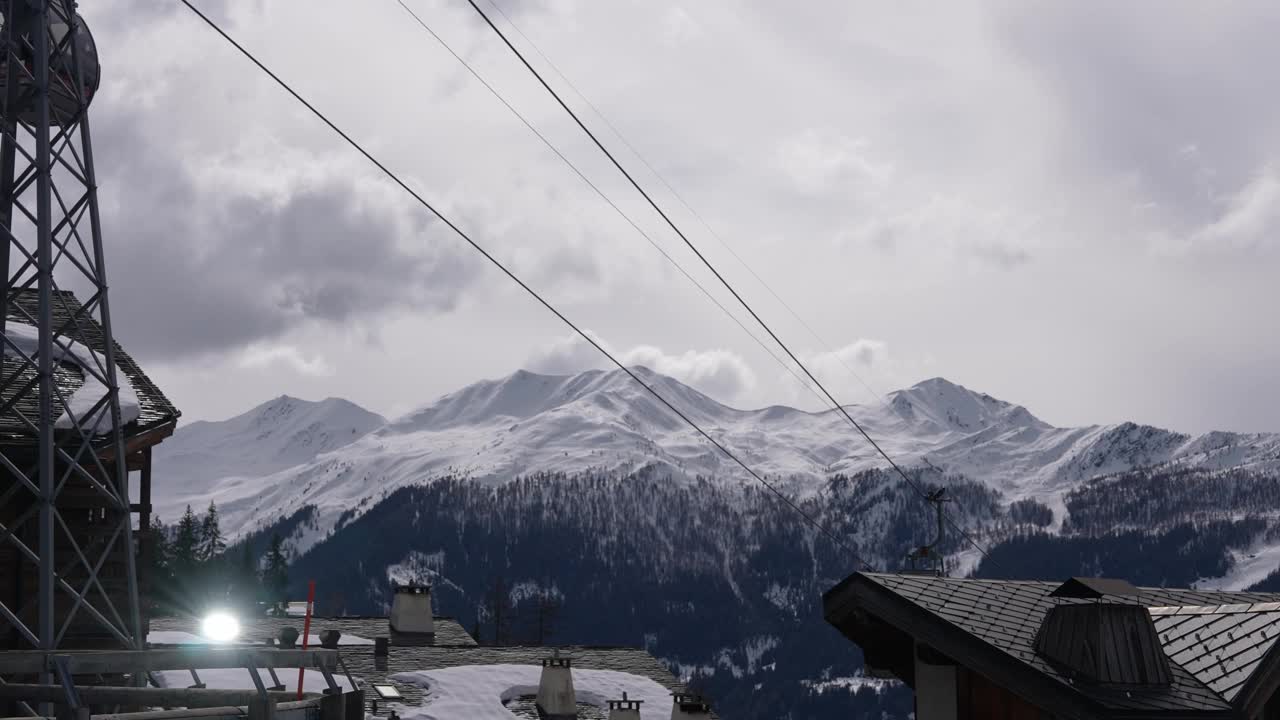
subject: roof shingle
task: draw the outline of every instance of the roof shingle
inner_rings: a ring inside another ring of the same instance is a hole
[[[1166,655],[1171,659],[1172,683],[1165,687],[1121,687],[1075,683],[1035,652],[1035,637],[1045,615],[1055,604],[1075,601],[1051,597],[1061,583],[947,578],[930,576],[866,573],[864,577],[1046,675],[1102,703],[1106,707],[1118,710],[1152,710],[1229,711],[1235,697],[1280,636],[1280,594],[1141,588],[1132,600],[1150,608]]]

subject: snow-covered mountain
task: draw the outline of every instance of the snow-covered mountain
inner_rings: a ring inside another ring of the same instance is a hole
[[[210,497],[209,488],[241,484],[252,487],[260,482],[260,478],[313,461],[317,456],[347,446],[386,424],[386,419],[345,400],[333,398],[313,402],[282,395],[229,420],[212,422],[200,421],[182,427],[159,447],[154,457],[155,489],[155,506],[160,518],[175,521],[187,503],[200,510]]]
[[[785,407],[736,410],[665,376],[639,368],[639,376],[754,468],[795,496],[798,506],[846,544],[829,543],[624,373],[594,371],[567,377],[524,373],[468,386],[391,422],[338,399],[313,403],[282,397],[229,421],[186,426],[158,448],[154,497],[161,517],[172,522],[185,507],[219,503],[225,533],[259,553],[276,532],[298,553],[290,572],[297,593],[309,579],[322,588],[326,612],[384,612],[388,579],[423,578],[435,584],[437,609],[484,627],[483,604],[496,577],[507,578],[516,608],[530,589],[553,592],[565,601],[557,642],[640,644],[681,672],[696,671],[709,681],[724,717],[908,717],[911,699],[899,687],[866,685],[856,652],[821,619],[820,594],[863,562],[901,568],[903,554],[934,533],[932,513],[836,411],[811,413]],[[987,546],[983,562],[952,532],[939,548],[955,570],[988,576],[1056,578],[1079,574],[1123,575],[1140,584],[1251,584],[1268,575],[1280,556],[1280,436],[1216,432],[1197,437],[1135,424],[1056,428],[1017,406],[936,377],[887,396],[883,404],[846,408],[918,482],[947,484],[954,519]]]
[[[188,425],[159,447],[156,504],[162,517],[174,517],[187,502],[197,507],[215,499],[233,535],[266,526],[305,507],[315,507],[312,531],[296,539],[299,552],[391,490],[449,475],[491,485],[536,472],[628,474],[642,467],[655,467],[677,478],[706,478],[735,484],[750,478],[622,371],[591,371],[565,377],[519,371],[506,378],[477,382],[391,422],[340,399],[313,403],[281,397],[229,421]],[[910,467],[926,464],[986,483],[1010,500],[1032,497],[1051,506],[1060,520],[1063,494],[1090,477],[1150,466],[1280,469],[1280,435],[1216,432],[1196,437],[1133,423],[1057,429],[1024,409],[937,377],[889,394],[883,404],[846,408],[899,464]],[[827,477],[886,466],[884,462],[836,411],[814,413],[778,406],[755,410],[733,409],[669,377],[637,367],[643,380],[734,452],[748,465],[802,497],[819,489]]]

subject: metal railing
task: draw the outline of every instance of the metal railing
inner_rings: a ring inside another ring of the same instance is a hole
[[[344,720],[346,707],[363,708],[363,694],[347,671],[337,649],[285,649],[229,646],[168,648],[139,651],[0,652],[0,677],[54,677],[55,683],[0,682],[0,700],[13,700],[32,717],[45,717],[47,712],[36,712],[32,704],[57,707],[57,718],[88,718],[90,707],[138,708],[137,712],[97,714],[100,718],[128,717],[137,720],[159,720],[163,718],[247,718],[261,720]],[[322,693],[287,691],[275,671],[280,668],[313,668],[322,675],[326,686]],[[197,670],[246,669],[255,687],[249,689],[214,689],[201,682]],[[183,670],[190,671],[194,686],[182,688],[159,687],[153,672]],[[75,677],[130,674],[136,685],[76,685]],[[346,676],[352,692],[345,693],[333,674],[340,671]],[[268,686],[261,674],[265,668],[272,682]]]

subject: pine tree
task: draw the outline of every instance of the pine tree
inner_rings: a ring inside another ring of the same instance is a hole
[[[266,557],[265,567],[262,574],[262,583],[267,593],[269,602],[276,604],[287,603],[288,576],[288,560],[284,550],[283,540],[279,534],[273,534],[270,547]]]
[[[153,516],[149,529],[150,555],[149,559],[151,576],[157,584],[167,579],[172,570],[173,558],[173,544],[169,541],[167,529],[158,516]]]
[[[158,516],[152,517],[147,538],[148,548],[148,565],[149,589],[147,595],[152,607],[158,610],[164,610],[168,608],[173,581],[173,548],[168,536],[168,531]]]
[[[509,642],[514,610],[506,580],[501,576],[497,576],[494,581],[485,599],[485,606],[486,614],[493,627],[493,644],[500,646]]]
[[[548,589],[544,589],[539,594],[536,600],[535,615],[535,644],[544,645],[553,633],[561,608],[561,601]]]
[[[200,556],[200,525],[189,504],[179,522],[176,536],[172,548],[172,565],[175,578],[180,582],[189,583],[193,578]]]
[[[201,522],[198,555],[199,560],[206,563],[222,555],[226,549],[225,541],[220,530],[218,513],[215,503],[211,501],[208,510]]]
[[[238,602],[246,606],[250,606],[262,598],[261,585],[261,579],[259,573],[259,559],[253,554],[253,543],[247,540],[242,543],[240,558],[234,572],[234,583]]]

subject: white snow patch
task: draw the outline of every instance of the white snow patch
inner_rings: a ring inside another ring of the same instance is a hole
[[[1208,590],[1242,590],[1258,583],[1280,567],[1280,544],[1270,544],[1261,543],[1242,551],[1233,551],[1234,563],[1230,571],[1224,577],[1203,579],[1195,582],[1195,587]]]
[[[542,587],[539,583],[531,581],[516,583],[509,592],[511,602],[517,604],[526,600],[549,599],[563,601],[564,597],[562,591],[553,583],[548,587]]]
[[[952,554],[948,559],[950,565],[948,574],[952,577],[965,578],[976,570],[982,559],[982,551],[971,546]]]
[[[82,367],[84,380],[81,387],[65,400],[65,413],[55,421],[55,428],[70,429],[73,425],[72,416],[78,419],[80,428],[99,434],[111,431],[112,423],[109,405],[104,405],[90,417],[89,412],[108,392],[107,388],[94,374],[107,368],[105,358],[82,344],[59,338],[66,348],[54,344],[53,355],[54,362],[72,362]],[[39,332],[35,326],[10,321],[5,328],[5,338],[27,356],[35,356],[39,350]],[[118,394],[122,424],[128,424],[140,416],[140,403],[135,390],[125,374],[117,366],[116,377],[119,388]],[[8,343],[3,343],[0,355],[14,354]]]
[[[153,644],[174,645],[197,644],[209,644],[211,641],[207,638],[191,633],[180,631],[156,631],[154,630],[147,633],[147,642]]]
[[[216,643],[208,638],[195,634],[182,631],[150,631],[147,636],[147,643],[162,645],[189,645],[222,644],[226,643]],[[359,636],[342,634],[339,638],[339,646],[371,646],[375,644],[373,640]],[[308,635],[307,646],[317,648],[321,646],[321,641],[319,635]],[[301,648],[301,637],[297,645]]]
[[[411,551],[402,561],[387,567],[387,576],[389,581],[399,584],[409,584],[425,582],[437,574],[443,568],[445,560],[445,551],[438,551],[431,553],[425,553],[418,551]]]
[[[790,586],[783,586],[774,581],[764,592],[765,599],[778,609],[790,612],[794,616],[802,603],[805,594],[803,590]]]
[[[842,690],[852,693],[862,689],[870,689],[879,694],[892,687],[899,685],[899,681],[888,679],[873,678],[860,675],[830,678],[820,681],[802,680],[801,683],[820,695],[833,690]]]
[[[774,636],[759,636],[750,639],[743,644],[743,648],[747,661],[747,674],[754,674],[759,666],[764,654],[770,650],[777,648],[780,640]]]
[[[539,666],[502,664],[464,666],[396,674],[391,678],[396,681],[417,684],[425,690],[422,707],[397,707],[399,714],[406,720],[512,720],[516,717],[502,703],[522,696],[536,694],[542,670]],[[650,678],[622,672],[573,668],[572,675],[577,701],[606,709],[608,700],[621,699],[623,691],[632,699],[641,700],[641,720],[667,720],[671,712],[670,691]]]

